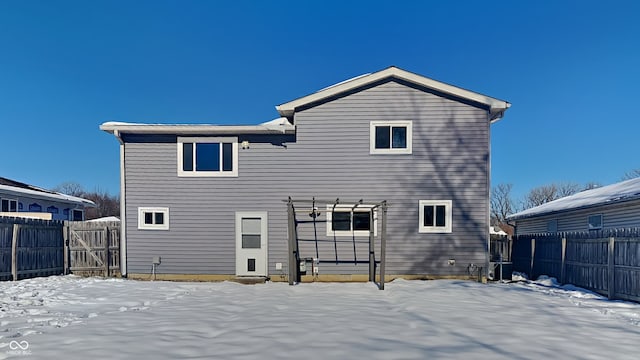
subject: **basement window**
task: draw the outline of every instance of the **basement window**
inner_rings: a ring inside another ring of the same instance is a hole
[[[326,236],[369,236],[372,224],[370,218],[371,210],[371,206],[359,206],[352,210],[353,205],[337,205],[334,209],[333,205],[327,205]],[[374,235],[377,235],[377,214],[374,210],[374,221],[373,223]]]
[[[452,200],[419,200],[419,233],[448,233],[452,232]]]
[[[178,163],[178,176],[185,177],[212,177],[219,176],[234,177],[238,175],[238,147],[237,138],[233,137],[198,137],[194,138],[182,137],[178,137],[177,145]]]
[[[370,121],[370,154],[412,154],[412,121]]]
[[[138,207],[138,229],[153,230],[169,230],[169,208],[163,207]]]
[[[602,229],[603,225],[603,215],[601,214],[593,214],[595,215],[590,215],[588,218],[588,230],[597,230]]]

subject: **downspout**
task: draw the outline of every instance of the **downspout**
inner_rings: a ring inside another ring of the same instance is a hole
[[[485,233],[486,248],[485,255],[485,267],[484,276],[489,280],[490,266],[490,255],[491,251],[490,228],[491,220],[490,209],[491,205],[490,201],[491,187],[491,125],[494,121],[493,122],[491,113],[490,109],[487,113],[487,123],[488,149],[488,169],[487,174],[486,197],[487,204],[485,212],[485,223],[484,225],[485,229],[484,233]]]
[[[118,139],[120,150],[120,220],[121,218],[120,227],[121,225],[120,234],[120,269],[122,277],[127,277],[127,252],[126,229],[126,203],[125,168],[125,145],[120,133],[118,130],[114,130],[114,136]]]

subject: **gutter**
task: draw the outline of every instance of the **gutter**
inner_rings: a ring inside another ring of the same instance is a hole
[[[122,277],[127,277],[127,252],[126,229],[126,194],[125,171],[125,146],[119,130],[114,129],[113,134],[118,140],[120,148],[120,217],[121,221],[120,226],[120,269]]]

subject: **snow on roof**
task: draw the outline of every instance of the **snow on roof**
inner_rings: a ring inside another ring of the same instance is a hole
[[[497,235],[507,236],[508,234],[502,230],[497,226],[491,226],[489,227],[490,231],[490,234]]]
[[[87,222],[119,222],[121,221],[118,217],[114,216],[109,216],[107,217],[97,218],[95,219],[87,220]]]
[[[143,134],[239,134],[252,134],[291,133],[295,131],[295,126],[290,123],[286,118],[282,117],[256,125],[224,125],[202,124],[156,124],[134,123],[110,121],[100,125],[100,129],[111,134],[117,132]]]
[[[11,192],[15,194],[21,194],[33,196],[53,200],[60,201],[77,204],[85,206],[93,207],[96,205],[93,201],[82,198],[51,191],[28,185],[26,187],[20,186],[0,184],[0,190]]]
[[[594,189],[583,191],[576,194],[558,199],[508,216],[507,220],[515,220],[565,211],[591,207],[601,205],[633,200],[640,199],[640,178],[636,178]]]

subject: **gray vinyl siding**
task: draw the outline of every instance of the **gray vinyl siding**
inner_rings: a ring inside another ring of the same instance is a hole
[[[591,215],[603,214],[603,229],[640,227],[640,201],[631,201],[629,202],[621,203],[596,207],[544,216],[535,217],[516,221],[518,235],[541,233],[547,232],[547,223],[549,220],[556,219],[558,225],[557,232],[573,232],[588,231],[588,217]]]
[[[276,277],[275,262],[283,263],[283,274],[287,268],[287,220],[285,199],[332,199],[376,201],[387,200],[390,205],[388,215],[387,274],[466,275],[469,263],[484,265],[487,250],[489,126],[485,110],[392,82],[389,82],[295,113],[296,135],[279,137],[239,136],[239,141],[250,140],[250,149],[239,149],[239,175],[235,178],[191,178],[177,177],[176,143],[167,141],[127,142],[125,146],[128,273],[150,272],[152,256],[162,256],[162,264],[158,269],[159,273],[235,274],[235,211],[269,211],[269,274]],[[370,120],[411,120],[413,124],[413,155],[369,155]],[[418,200],[453,200],[453,231],[449,234],[418,234]],[[139,206],[170,207],[170,231],[137,230],[137,210]],[[320,274],[344,274],[367,273],[367,264],[329,263],[321,263]],[[317,225],[321,260],[335,260],[333,237],[327,235],[323,215]],[[353,238],[337,236],[339,260],[353,260]],[[300,239],[314,239],[313,223],[300,224]],[[301,243],[301,257],[315,257],[315,243]],[[356,248],[358,260],[367,260],[367,246],[365,236]],[[456,259],[456,266],[447,265],[447,259]]]

